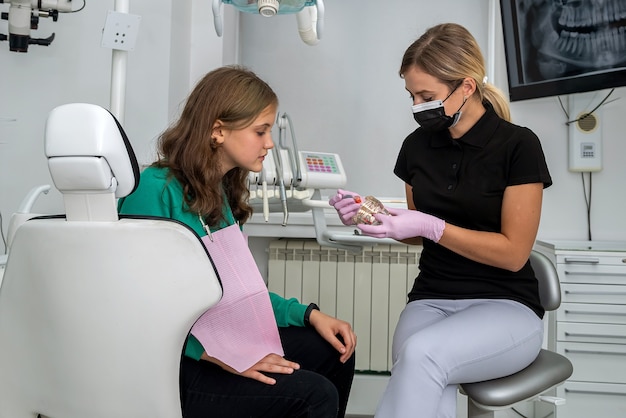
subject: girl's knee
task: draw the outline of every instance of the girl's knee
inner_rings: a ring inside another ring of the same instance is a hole
[[[334,384],[328,379],[322,375],[304,370],[299,370],[292,375],[293,378],[290,383],[295,396],[300,397],[305,405],[306,413],[305,417],[312,418],[336,418],[339,407],[339,394]]]

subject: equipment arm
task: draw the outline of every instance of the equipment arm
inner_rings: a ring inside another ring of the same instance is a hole
[[[8,37],[5,35],[0,37],[0,40],[9,40],[10,51],[21,52],[27,52],[29,44],[45,45],[46,46],[50,44],[54,38],[54,34],[46,38],[30,38],[30,31],[38,28],[39,17],[52,17],[53,21],[58,20],[58,11],[67,12],[72,12],[71,0],[0,0],[0,3],[10,3],[9,9],[8,13],[2,13],[1,18],[8,20]]]

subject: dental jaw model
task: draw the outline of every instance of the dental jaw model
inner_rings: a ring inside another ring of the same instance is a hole
[[[372,196],[364,197],[360,208],[353,218],[354,224],[362,224],[377,225],[380,223],[375,219],[374,214],[381,213],[386,215],[390,215],[390,213],[378,199]]]

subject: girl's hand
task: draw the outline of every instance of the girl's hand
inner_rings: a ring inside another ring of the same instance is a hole
[[[276,380],[264,374],[264,372],[270,373],[287,374],[291,374],[300,368],[299,364],[285,359],[281,356],[277,354],[269,354],[248,369],[242,372],[241,373],[217,359],[209,356],[203,352],[202,359],[218,365],[223,369],[231,373],[253,379],[266,384],[272,385],[276,383]]]
[[[343,364],[353,355],[356,345],[356,336],[349,323],[345,321],[330,316],[318,310],[313,310],[310,315],[309,320],[310,325],[340,353],[340,360]],[[336,336],[340,335],[343,340],[343,342]]]

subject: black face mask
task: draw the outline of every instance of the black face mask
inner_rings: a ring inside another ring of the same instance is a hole
[[[452,116],[446,115],[443,103],[447,100],[456,89],[456,87],[443,101],[439,100],[422,103],[412,106],[412,109],[415,121],[426,131],[433,132],[437,132],[455,126],[462,114],[461,109],[464,105],[466,101],[465,97],[463,103],[459,108]]]

